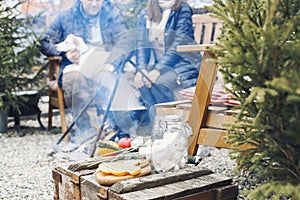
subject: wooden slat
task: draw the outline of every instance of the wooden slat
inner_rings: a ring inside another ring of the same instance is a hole
[[[189,139],[189,155],[194,155],[196,150],[196,144],[198,136],[199,131],[203,121],[205,120],[205,113],[207,112],[210,101],[210,99],[212,92],[214,83],[216,79],[217,65],[211,62],[207,62],[208,59],[214,58],[214,56],[208,52],[204,51],[200,70],[197,83],[196,88],[195,94],[192,103],[192,108],[190,112],[188,122],[192,129],[193,134]]]
[[[224,129],[228,128],[225,126],[228,124],[234,124],[236,120],[236,118],[234,116],[222,114],[217,114],[209,111],[205,121],[204,122],[203,127],[214,128],[220,129]]]
[[[194,24],[205,23],[223,23],[223,21],[217,18],[211,17],[209,13],[205,13],[207,14],[195,14],[192,16],[192,20]]]
[[[232,185],[228,185],[207,191],[201,193],[191,194],[187,196],[179,198],[173,199],[176,200],[215,200],[213,199],[220,200],[236,200],[238,195],[238,186],[236,185],[230,184]]]
[[[78,182],[75,180],[78,180],[80,175],[79,173],[74,173],[61,167],[57,167],[51,172],[53,172],[53,176],[57,177],[59,176],[61,177],[59,182],[57,179],[53,179],[55,180],[55,193],[54,198],[55,200],[72,199],[76,200],[77,199],[79,200],[80,198],[80,193],[79,180]]]
[[[198,145],[203,145],[212,146],[220,148],[232,148],[234,147],[232,145],[228,144],[224,138],[224,137],[228,136],[227,130],[216,129],[210,128],[201,128],[197,142]],[[233,148],[243,149],[249,149],[254,147],[250,145],[241,145],[243,146],[235,147]]]
[[[215,41],[216,41],[218,37],[222,34],[222,28],[223,24],[221,23],[217,23],[215,27],[214,40]]]
[[[177,52],[199,52],[208,50],[208,48],[215,46],[212,44],[203,44],[201,45],[181,45],[177,46]]]
[[[202,34],[202,23],[195,23],[194,30],[194,37],[198,45],[199,43],[200,45]]]
[[[229,186],[225,186],[217,189],[217,194],[216,199],[219,200],[236,200],[239,192],[238,189],[237,185],[227,185]]]
[[[81,199],[107,199],[107,192],[109,188],[105,186],[102,186],[98,184],[95,178],[95,174],[94,173],[89,175],[83,176],[80,177],[80,181]]]
[[[49,56],[47,59],[50,61],[60,62],[62,59],[62,57],[60,56]]]
[[[141,177],[139,178],[122,181],[119,182],[110,187],[110,190],[118,194],[130,192],[144,189],[156,187],[172,183],[174,182],[183,181],[197,177],[199,177],[207,175],[212,173],[212,171],[207,169],[201,168],[200,166],[198,167],[190,167],[175,171],[169,172],[164,173],[164,175],[158,174],[154,174],[150,176]]]
[[[186,199],[183,197],[193,194],[198,194],[198,198],[199,196],[206,197],[202,194],[209,193],[217,188],[232,184],[232,179],[218,174],[208,174],[210,175],[200,176],[195,178],[189,179],[182,181],[174,181],[168,184],[164,184],[158,187],[154,187],[136,191],[122,194],[118,194],[109,190],[108,195],[109,199],[123,200],[144,199],[161,199],[172,200],[177,198]],[[214,200],[209,198],[205,199],[206,200]]]
[[[62,181],[62,174],[58,173],[60,172],[55,169],[53,169],[52,172],[52,176],[54,183],[54,200],[58,200],[59,198],[59,188],[60,190],[59,186],[61,185]]]
[[[213,27],[213,23],[206,23],[205,26],[205,30],[203,39],[203,43],[206,44],[211,44],[212,42],[212,35]]]
[[[226,130],[215,129],[209,128],[201,128],[199,132],[199,136],[197,142],[197,144],[212,146],[220,148],[229,148],[232,146],[228,144],[227,144],[223,138],[225,136],[227,136],[227,134]]]

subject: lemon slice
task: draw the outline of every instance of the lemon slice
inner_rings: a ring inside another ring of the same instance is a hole
[[[130,175],[135,176],[141,173],[141,167],[137,166],[128,166],[128,168],[127,169]]]
[[[125,176],[129,174],[128,172],[120,170],[115,169],[111,171],[112,174],[116,176]]]
[[[127,165],[123,163],[114,162],[108,163],[102,162],[104,163],[100,163],[98,167],[98,171],[100,171],[105,174],[107,175],[111,174],[117,176],[123,176],[130,175],[135,176],[141,173],[141,167],[137,166],[129,165]]]
[[[112,174],[111,173],[111,169],[108,163],[103,163],[99,164],[97,171],[99,171],[105,174],[106,175]]]

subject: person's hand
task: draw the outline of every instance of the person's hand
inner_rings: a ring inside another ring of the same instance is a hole
[[[134,78],[134,83],[137,88],[141,88],[144,84],[143,80],[143,76],[142,73],[138,72],[137,72]],[[143,69],[141,71],[146,75],[148,74],[147,70]]]
[[[66,53],[66,57],[73,63],[75,64],[79,64],[80,58],[80,52],[79,50],[75,48],[76,49],[73,49],[69,51]]]
[[[147,87],[150,88],[151,88],[151,84],[156,82],[157,78],[160,76],[160,72],[158,70],[154,69],[155,70],[150,71],[147,76],[151,81],[152,82],[148,81],[145,77],[144,80],[144,81]]]

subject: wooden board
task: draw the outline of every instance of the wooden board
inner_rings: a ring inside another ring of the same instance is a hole
[[[193,135],[188,138],[189,147],[188,152],[189,155],[195,155],[197,151],[197,143],[199,135],[199,132],[202,127],[204,121],[205,121],[209,106],[213,88],[216,78],[217,70],[218,68],[216,64],[212,62],[209,62],[210,59],[214,59],[215,57],[214,55],[206,51],[204,52],[196,86],[195,94],[192,103],[189,115],[188,122],[192,130]]]
[[[180,199],[191,199],[192,195],[194,199],[208,200],[215,199],[219,194],[217,189],[221,187],[226,186],[231,183],[231,179],[214,174],[208,174],[208,175],[171,183],[159,186],[160,187],[152,187],[145,189],[126,193],[122,194],[118,194],[110,190],[108,196],[111,199],[121,200],[144,199],[163,199],[167,200]],[[234,185],[231,189],[230,198],[234,197],[236,198],[238,191]]]

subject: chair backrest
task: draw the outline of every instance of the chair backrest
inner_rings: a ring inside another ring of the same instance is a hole
[[[211,17],[209,13],[205,13],[207,14],[194,14],[192,17],[192,19],[194,27],[194,33],[195,39],[198,44],[214,44],[218,37],[222,32],[221,28],[223,24],[223,21],[219,19]]]

